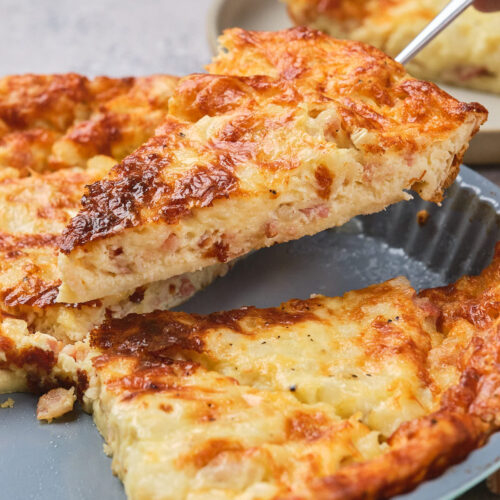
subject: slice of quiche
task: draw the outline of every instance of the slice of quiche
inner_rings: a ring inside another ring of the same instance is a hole
[[[322,30],[336,37],[357,40],[376,46],[394,58],[447,4],[447,0],[284,0],[287,5],[292,19],[299,25],[305,25]],[[410,73],[420,78],[435,80],[491,92],[500,93],[500,13],[483,13],[471,8],[466,11],[415,57],[408,67]]]
[[[117,294],[101,295],[97,300],[83,304],[55,304],[61,277],[57,267],[58,241],[65,226],[77,212],[86,185],[101,179],[120,158],[135,148],[138,141],[146,140],[163,120],[167,111],[167,102],[178,79],[165,75],[140,78],[115,79],[100,77],[92,81],[78,75],[26,75],[6,77],[0,81],[0,124],[8,124],[10,130],[0,137],[0,314],[24,320],[24,325],[17,329],[26,333],[37,331],[54,336],[65,343],[80,340],[106,317],[120,317],[132,312],[140,313],[176,306],[227,270],[228,264],[218,264],[200,271],[152,283]],[[14,390],[19,384],[26,387],[26,373],[22,374],[22,362],[15,373],[0,374],[8,382],[0,383],[0,391]],[[37,339],[32,337],[21,342],[36,343]],[[44,144],[41,137],[45,135],[51,140]],[[0,360],[4,348],[0,344]]]
[[[123,481],[129,499],[335,499],[386,498],[408,490],[466,457],[470,451],[484,444],[490,434],[500,428],[500,318],[500,245],[492,264],[478,277],[467,277],[450,286],[416,293],[405,278],[398,278],[335,298],[316,296],[308,300],[291,300],[277,308],[259,309],[250,307],[203,316],[165,311],[110,320],[91,333],[90,342],[65,347],[54,359],[45,379],[46,387],[72,379],[84,404],[93,415],[113,457],[113,470]],[[66,410],[74,394],[57,391],[42,401],[39,418],[58,416]]]
[[[169,115],[154,137],[110,171],[106,178],[89,186],[80,212],[71,220],[60,241],[61,255],[59,259],[62,281],[57,301],[86,302],[104,294],[119,293],[146,283],[233,259],[255,249],[298,238],[344,223],[354,216],[378,211],[392,203],[411,198],[407,191],[413,189],[427,200],[441,201],[444,189],[454,180],[469,140],[488,115],[481,105],[460,103],[432,84],[411,78],[402,67],[377,50],[356,42],[340,41],[303,27],[279,32],[249,32],[238,29],[230,30],[220,39],[224,49],[209,68],[212,74],[193,75],[182,79],[169,103]]]

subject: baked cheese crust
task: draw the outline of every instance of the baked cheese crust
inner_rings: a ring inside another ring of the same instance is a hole
[[[376,46],[394,58],[447,4],[448,0],[284,0],[294,21],[299,25],[305,25],[322,30],[336,37],[357,40]],[[429,79],[492,92],[500,94],[500,13],[483,13],[473,9],[468,9],[422,51],[407,66],[410,73],[420,78]]]
[[[298,238],[341,224],[356,215],[376,212],[390,204],[410,197],[406,191],[413,188],[426,200],[441,201],[444,188],[454,180],[467,143],[487,116],[481,105],[460,103],[432,84],[410,78],[402,67],[377,50],[359,43],[335,40],[317,31],[298,28],[279,32],[249,32],[239,29],[229,30],[220,40],[225,49],[210,66],[211,75],[193,75],[182,79],[170,101],[168,117],[153,138],[111,170],[106,178],[89,186],[80,213],[72,220],[61,238],[59,264],[63,279],[57,301],[82,302],[95,299],[98,293],[115,293],[182,272],[190,272],[218,262],[224,262],[255,249]]]
[[[258,309],[250,307],[203,316],[165,311],[110,320],[91,333],[90,343],[64,347],[55,360],[51,378],[73,379],[85,407],[92,412],[113,456],[113,470],[123,481],[129,499],[335,499],[386,498],[411,489],[428,477],[433,477],[486,442],[489,435],[500,427],[500,375],[498,365],[500,354],[500,245],[491,266],[478,277],[467,277],[450,286],[416,293],[405,278],[398,278],[335,298],[316,296],[308,300],[291,300],[278,308]]]
[[[141,287],[100,297],[92,302],[83,304],[55,304],[61,279],[57,266],[58,241],[65,226],[77,212],[86,185],[101,179],[120,158],[135,148],[137,142],[148,139],[167,113],[167,101],[178,79],[161,75],[134,79],[113,79],[100,77],[92,81],[78,75],[22,75],[3,78],[0,83],[0,121],[9,125],[10,131],[0,141],[0,201],[0,312],[23,320],[26,333],[36,331],[51,335],[66,343],[81,340],[106,317],[121,317],[133,312],[142,313],[176,306],[228,270],[228,264],[218,264],[197,272],[153,282]],[[15,372],[0,374],[0,378],[8,379],[13,382],[0,384],[3,391],[14,391],[18,385],[26,387],[26,375],[20,367]],[[35,155],[33,147],[39,152],[38,131],[50,132],[56,140],[43,155]],[[13,149],[13,136],[20,138]],[[114,124],[111,129],[104,127],[103,123]],[[35,138],[31,143],[24,140],[28,136]]]
[[[57,245],[64,227],[78,210],[85,186],[103,177],[115,161],[109,157],[97,156],[90,160],[88,168],[69,168],[43,174],[34,174],[29,177],[0,180],[0,310],[25,320],[31,330],[48,333],[68,342],[80,340],[108,315],[120,317],[132,312],[140,313],[173,307],[188,299],[196,291],[206,286],[218,276],[225,274],[229,265],[221,263],[193,273],[188,273],[165,280],[155,281],[144,286],[105,296],[84,304],[55,303],[61,279],[57,263],[59,250]]]
[[[134,78],[120,78],[98,77],[90,80],[81,75],[71,73],[67,74],[41,75],[29,74],[8,76],[0,79],[0,177],[29,175],[31,171],[39,172],[77,166],[84,167],[89,159],[99,154],[110,156],[119,161],[152,136],[156,127],[162,122],[168,109],[168,101],[178,81],[176,77],[165,75],[156,75]]]
[[[39,148],[40,144],[20,141],[13,150],[1,157],[6,163],[0,163],[0,310],[26,320],[30,329],[50,334],[66,341],[80,340],[107,315],[123,316],[131,312],[141,313],[177,305],[227,270],[227,264],[220,264],[199,272],[162,281],[155,280],[143,287],[105,295],[99,292],[95,302],[84,304],[55,304],[61,279],[57,265],[58,241],[63,230],[77,212],[86,186],[103,178],[121,158],[154,134],[154,128],[163,121],[168,108],[168,99],[179,79],[166,75],[157,75],[149,77],[117,79],[102,77],[91,80],[79,75],[23,75],[6,77],[0,81],[0,117],[11,131],[2,137],[12,147],[12,134],[37,135],[39,130],[51,131],[58,137],[44,155],[33,155],[33,147]]]

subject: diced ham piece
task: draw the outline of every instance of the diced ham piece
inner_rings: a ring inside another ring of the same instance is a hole
[[[47,344],[51,351],[52,351],[56,354],[58,354],[60,351],[62,346],[63,345],[54,338],[48,338],[47,340]]]
[[[179,239],[175,233],[171,233],[165,240],[162,245],[161,248],[166,252],[170,252],[172,253],[176,251],[179,247]]]
[[[455,67],[453,71],[457,78],[461,81],[465,82],[471,79],[479,77],[489,76],[493,76],[487,67],[474,65],[460,65]]]
[[[73,344],[68,344],[61,350],[64,354],[71,357],[76,361],[80,361],[84,359],[88,354],[88,347],[82,343],[77,346]]]
[[[276,221],[271,221],[266,224],[265,229],[265,234],[267,238],[271,238],[275,237],[278,233],[278,225]]]
[[[46,420],[50,423],[53,419],[58,418],[71,411],[72,411],[76,398],[74,388],[67,389],[61,388],[53,389],[41,396],[38,402],[36,415],[38,420]]]
[[[189,279],[183,278],[179,289],[180,295],[183,297],[187,297],[193,294],[196,290],[196,289]]]
[[[412,298],[416,306],[419,308],[426,314],[427,318],[435,320],[440,316],[442,312],[440,308],[434,304],[427,298],[421,298],[417,296]]]
[[[301,209],[300,212],[304,213],[309,219],[313,219],[318,217],[323,218],[324,218],[328,217],[329,213],[329,209],[328,205],[324,204],[319,204],[321,205],[316,205],[312,207]]]

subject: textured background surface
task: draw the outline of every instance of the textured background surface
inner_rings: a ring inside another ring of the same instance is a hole
[[[209,60],[210,55],[206,37],[205,23],[211,0],[0,0],[0,75],[27,72],[58,72],[75,71],[90,75],[103,74],[118,76],[145,74],[157,72],[181,74],[199,71]]]
[[[112,76],[136,75],[154,73],[170,73],[180,75],[201,70],[211,57],[206,38],[205,23],[211,0],[0,0],[0,75],[28,72],[42,73],[75,71],[89,75],[106,74]],[[9,448],[20,441],[14,435],[9,443],[2,443],[3,464],[0,468],[0,481],[5,489],[8,478],[12,482],[38,481],[38,476],[48,474],[55,464],[45,464],[44,447],[56,448],[61,427],[45,427],[47,435],[38,433],[32,451],[41,457],[39,470],[25,470],[23,466],[32,462],[30,457],[15,467],[16,472],[10,467]],[[95,467],[86,467],[90,483],[100,468],[109,466],[102,456],[93,457],[94,448],[99,455],[100,438],[92,433],[85,437],[89,447],[74,453],[68,460],[83,461]],[[40,489],[32,489],[21,497],[11,490],[9,498],[36,498],[42,500],[52,498],[55,491],[65,491],[66,498],[87,498],[88,489],[67,491],[63,478],[58,477],[57,465],[53,471],[56,482],[52,491],[43,490],[40,478]],[[463,500],[493,499],[482,485],[466,496]],[[26,400],[22,403],[26,407],[19,423],[28,426],[27,417],[31,420],[30,409],[34,403]],[[73,426],[69,421],[59,426]],[[76,426],[73,431],[78,436],[79,430]],[[485,174],[497,173],[485,169]],[[23,432],[19,425],[15,431]],[[500,173],[495,180],[500,183]],[[13,481],[13,473],[18,477]]]

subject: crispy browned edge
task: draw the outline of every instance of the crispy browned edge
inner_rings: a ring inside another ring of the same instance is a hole
[[[464,277],[453,285],[421,291],[418,295],[437,308],[437,329],[446,334],[459,321],[467,321],[475,329],[475,333],[460,359],[461,377],[459,383],[448,390],[442,397],[440,409],[431,415],[404,423],[388,440],[393,449],[373,460],[345,467],[332,476],[316,480],[311,486],[315,498],[319,500],[362,499],[366,500],[387,498],[411,490],[425,480],[438,476],[451,465],[461,462],[472,451],[486,443],[490,435],[500,428],[500,324],[498,320],[500,313],[500,298],[496,289],[500,284],[500,243],[497,243],[492,263],[477,277]]]

